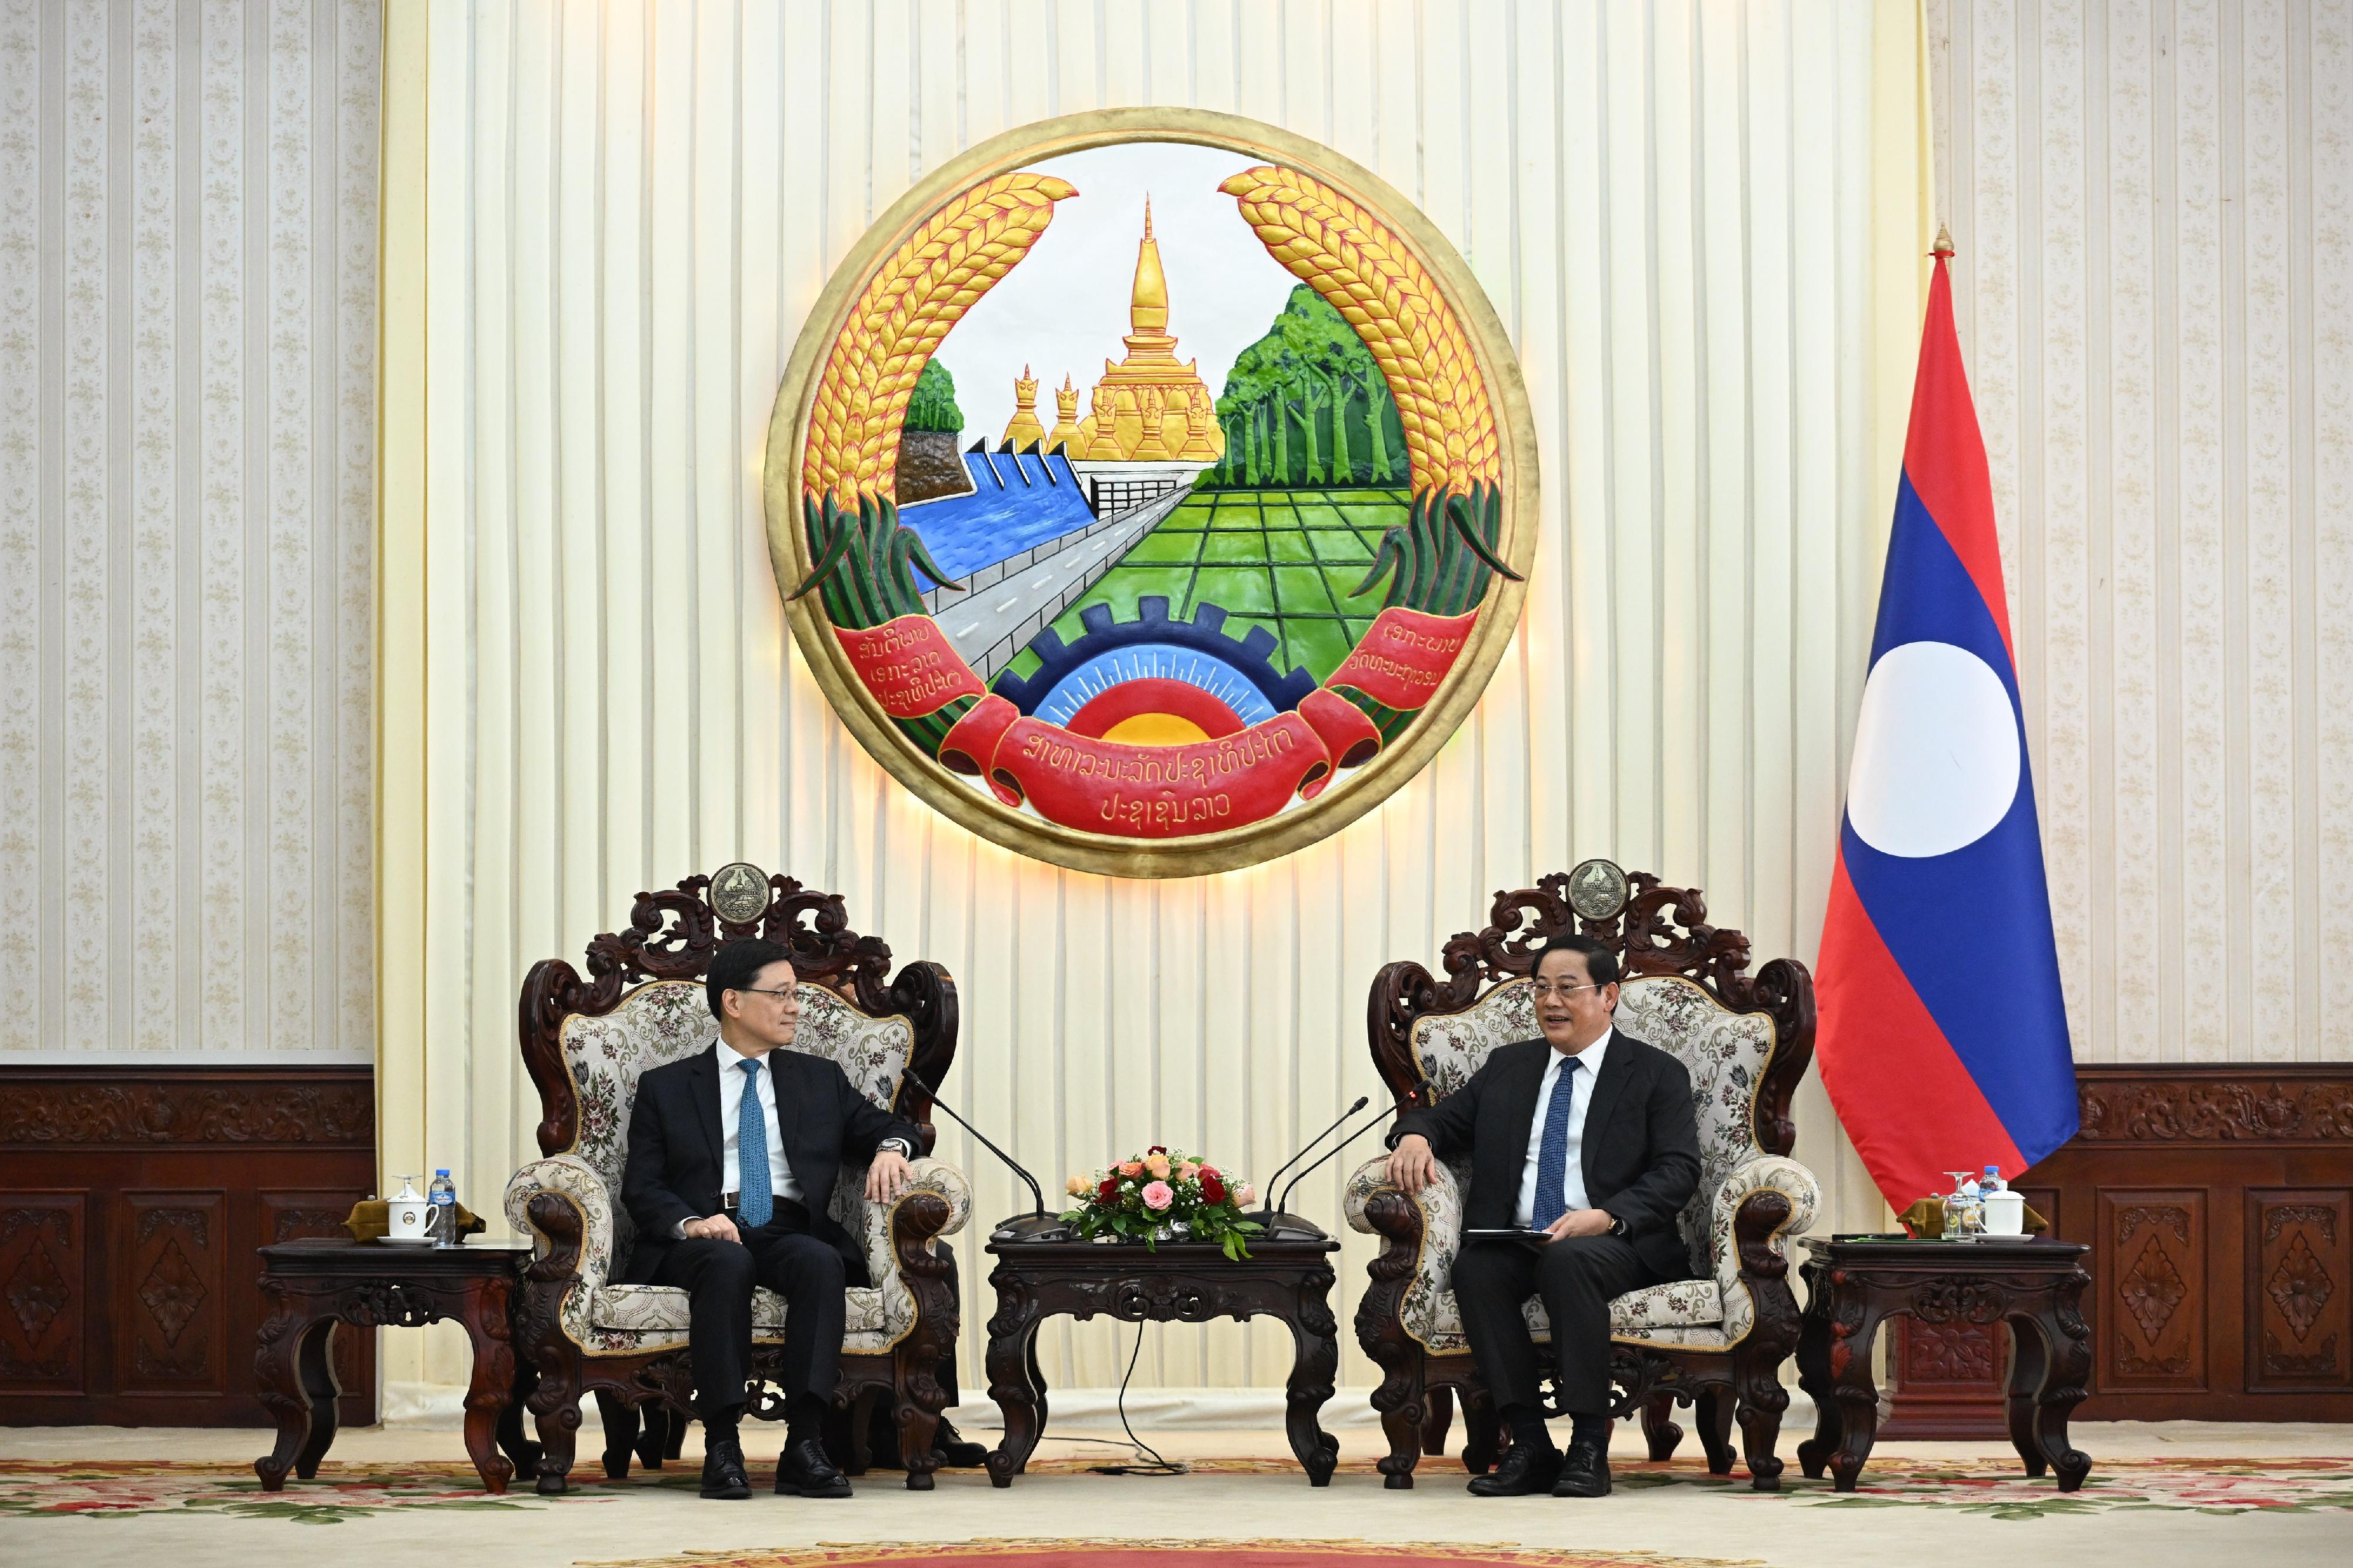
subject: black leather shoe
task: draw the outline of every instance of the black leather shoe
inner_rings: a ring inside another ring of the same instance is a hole
[[[707,1440],[700,1495],[706,1499],[737,1500],[748,1499],[751,1493],[744,1458],[739,1440],[732,1436]]]
[[[1587,1440],[1571,1442],[1562,1461],[1557,1480],[1552,1489],[1554,1496],[1591,1498],[1609,1495],[1612,1489],[1611,1476],[1607,1458],[1606,1447],[1601,1443]]]
[[[1539,1451],[1517,1443],[1506,1451],[1493,1471],[1472,1479],[1466,1489],[1474,1496],[1503,1497],[1539,1494],[1552,1488],[1561,1468],[1561,1454],[1551,1447]]]
[[[964,1438],[944,1416],[937,1424],[934,1446],[944,1468],[973,1468],[985,1467],[989,1450],[982,1445]]]
[[[847,1498],[853,1495],[849,1479],[828,1459],[821,1440],[812,1437],[788,1443],[779,1457],[774,1489],[779,1495],[796,1495],[805,1498]]]

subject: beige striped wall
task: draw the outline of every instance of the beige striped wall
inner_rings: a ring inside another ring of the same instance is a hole
[[[1163,1140],[1262,1173],[1357,1093],[1378,1093],[1362,1029],[1374,970],[1481,923],[1490,893],[1599,853],[1706,888],[1716,918],[1751,931],[1761,955],[1812,953],[1917,331],[1927,174],[1914,14],[1870,4],[1226,3],[611,4],[396,7],[387,34],[382,843],[384,1151],[388,1168],[451,1165],[465,1193],[489,1198],[528,1149],[536,1104],[513,1053],[513,998],[523,969],[617,923],[633,892],[741,856],[847,894],[858,926],[950,966],[964,988],[964,1043],[948,1092],[1049,1176]],[[790,644],[762,543],[757,479],[768,409],[804,313],[863,226],[926,169],[1007,127],[1091,107],[1158,102],[1240,112],[1330,143],[1409,195],[1465,253],[1520,348],[1540,431],[1546,520],[1525,627],[1476,714],[1419,779],[1345,833],[1275,864],[1197,881],[1118,882],[1024,861],[943,821],[872,765],[833,717]],[[1153,1330],[1137,1382],[1183,1387],[1279,1383],[1290,1352],[1279,1326]],[[1099,1321],[1044,1347],[1054,1384],[1116,1383],[1125,1345]],[[1801,1148],[1855,1213],[1874,1203],[1812,1093]],[[942,1147],[975,1175],[984,1215],[1014,1209],[1014,1184],[951,1129]],[[1345,1160],[1302,1188],[1301,1206],[1335,1225]],[[1351,1237],[1337,1307],[1351,1311],[1366,1249]],[[390,1345],[390,1378],[423,1375],[410,1345]],[[987,1315],[978,1267],[966,1269],[968,1324]],[[1372,1381],[1351,1344],[1342,1384]]]
[[[2012,601],[2069,1013],[2080,1060],[2339,1060],[2353,1057],[2353,915],[2342,895],[2353,870],[2353,295],[2345,279],[2353,234],[2353,6],[2341,0],[1930,0],[1938,205],[1959,246],[1956,314],[1986,435]]]
[[[372,0],[0,0],[0,954],[13,984],[0,1018],[0,1062],[365,1061],[374,1055],[372,767],[378,5]]]

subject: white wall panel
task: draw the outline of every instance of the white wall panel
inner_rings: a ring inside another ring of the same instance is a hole
[[[515,1068],[512,1001],[524,967],[618,923],[635,892],[742,857],[847,895],[854,923],[957,974],[965,1023],[948,1095],[1050,1179],[1162,1140],[1263,1173],[1358,1093],[1378,1093],[1361,1021],[1373,972],[1482,922],[1491,894],[1596,853],[1707,889],[1714,919],[1748,931],[1760,958],[1813,952],[1871,599],[1894,484],[1883,408],[1902,421],[1918,310],[1918,180],[1885,161],[1918,136],[1910,13],[1866,4],[1615,5],[1502,0],[1090,5],[1035,0],[554,5],[489,0],[425,16],[423,415],[422,509],[386,507],[387,570],[427,579],[423,637],[386,664],[387,729],[423,733],[422,800],[387,799],[387,843],[423,834],[421,900],[387,890],[386,973],[425,965],[427,1008],[385,1039],[385,1159],[449,1165],[485,1201],[528,1151],[535,1110]],[[1519,346],[1538,428],[1546,522],[1525,626],[1476,713],[1417,781],[1331,840],[1279,862],[1213,879],[1112,881],[1026,861],[939,818],[872,764],[834,718],[788,637],[761,540],[758,481],[768,409],[806,310],[864,227],[925,171],[999,130],[1051,114],[1132,102],[1234,110],[1332,143],[1394,182],[1462,249]],[[1289,1352],[1280,1328],[1152,1330],[1138,1381],[1183,1386],[1280,1383]],[[1098,1321],[1042,1348],[1057,1385],[1116,1383],[1128,1342]],[[1817,1091],[1810,1093],[1801,1148],[1863,1221],[1876,1217]],[[974,1175],[982,1215],[1013,1212],[1018,1184],[947,1125],[942,1150]],[[1302,1186],[1299,1205],[1336,1226],[1342,1179],[1361,1151]],[[987,1320],[986,1262],[965,1235],[966,1324]],[[1369,1248],[1350,1236],[1336,1306],[1347,1321]],[[1875,317],[1873,280],[1893,268],[1903,309]],[[1342,1383],[1372,1377],[1351,1342]]]
[[[1939,214],[1956,239],[1956,309],[1993,470],[2070,1019],[2079,1060],[2339,1060],[2353,1053],[2340,1007],[2353,963],[2353,919],[2331,892],[2353,868],[2347,649],[2348,369],[2341,248],[2348,237],[2346,149],[2353,144],[2353,14],[2338,0],[1929,0]]]
[[[92,1062],[366,1059],[374,1054],[373,616],[379,7],[371,0],[8,0],[0,10],[0,952],[26,989],[0,1016],[0,1060]]]

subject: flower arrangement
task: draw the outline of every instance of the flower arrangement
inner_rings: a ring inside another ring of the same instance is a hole
[[[1229,1259],[1248,1258],[1246,1238],[1263,1230],[1260,1223],[1243,1217],[1243,1208],[1257,1200],[1250,1184],[1231,1182],[1214,1166],[1155,1144],[1145,1153],[1091,1175],[1071,1175],[1065,1189],[1079,1204],[1060,1215],[1088,1240],[1113,1237],[1142,1241],[1152,1250],[1157,1239],[1208,1241],[1218,1244]]]

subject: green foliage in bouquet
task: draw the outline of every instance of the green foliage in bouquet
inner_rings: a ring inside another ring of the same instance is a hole
[[[1060,1215],[1087,1240],[1108,1235],[1141,1241],[1152,1251],[1163,1230],[1174,1233],[1166,1237],[1216,1243],[1230,1260],[1249,1258],[1246,1238],[1264,1229],[1259,1223],[1243,1217],[1243,1207],[1256,1198],[1248,1183],[1231,1182],[1215,1167],[1158,1144],[1145,1153],[1090,1175],[1071,1175],[1065,1188],[1079,1205]]]

